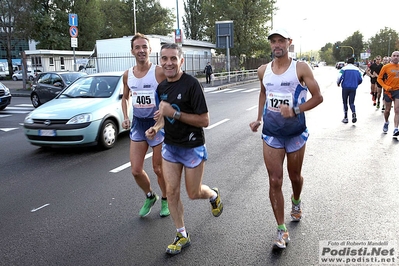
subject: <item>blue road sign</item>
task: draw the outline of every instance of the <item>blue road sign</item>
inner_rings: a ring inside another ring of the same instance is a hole
[[[78,26],[78,15],[76,14],[69,14],[69,26]]]

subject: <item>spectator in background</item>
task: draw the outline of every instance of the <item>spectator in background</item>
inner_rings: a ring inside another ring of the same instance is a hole
[[[206,82],[207,84],[211,83],[211,75],[213,72],[212,65],[211,67],[210,62],[208,62],[204,70],[204,72],[206,75]]]
[[[348,115],[347,117],[348,109],[348,99],[349,101],[349,105],[352,112],[352,123],[356,123],[357,119],[356,114],[355,105],[354,103],[356,94],[356,90],[358,87],[358,85],[362,83],[362,74],[359,70],[354,64],[354,58],[349,58],[347,62],[348,64],[341,69],[338,76],[337,81],[337,85],[342,87],[342,96],[344,111],[344,119],[341,121],[344,123],[348,123]]]

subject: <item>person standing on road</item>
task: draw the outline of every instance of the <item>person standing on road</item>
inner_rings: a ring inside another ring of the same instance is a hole
[[[268,37],[274,57],[270,63],[258,67],[258,77],[260,81],[260,88],[258,114],[256,121],[250,123],[250,127],[253,132],[257,132],[263,118],[262,138],[264,162],[269,176],[269,197],[277,224],[277,238],[273,245],[278,248],[285,248],[290,239],[284,220],[284,199],[282,191],[284,158],[287,157],[287,167],[293,190],[291,198],[292,205],[291,216],[292,221],[300,221],[302,217],[301,198],[303,179],[301,172],[308,135],[304,112],[309,110],[320,104],[323,100],[318,83],[314,78],[312,71],[307,63],[294,60],[288,56],[288,50],[293,40],[285,29],[272,30]],[[312,95],[311,99],[306,100],[308,90]]]
[[[352,112],[352,123],[356,123],[357,119],[356,115],[355,104],[354,105],[356,95],[356,91],[358,87],[362,82],[362,74],[359,70],[354,64],[354,57],[347,59],[347,65],[343,67],[340,71],[337,80],[337,84],[339,88],[340,84],[342,88],[342,97],[344,112],[344,119],[341,121],[344,123],[348,123],[348,99],[349,101],[349,105]]]
[[[204,70],[204,72],[206,75],[206,82],[207,84],[211,83],[211,76],[213,72],[212,65],[211,67],[210,62],[208,62]]]
[[[384,116],[385,122],[383,128],[383,132],[386,133],[388,132],[389,120],[390,111],[392,106],[392,102],[394,102],[394,127],[393,136],[395,137],[399,136],[398,123],[399,125],[399,51],[393,51],[391,58],[391,62],[383,66],[378,76],[377,80],[381,85],[384,89],[384,93],[383,98],[385,102],[385,107]]]
[[[198,80],[182,71],[181,67],[184,61],[181,48],[176,44],[164,44],[161,48],[161,65],[167,79],[159,84],[157,92],[160,101],[159,108],[159,117],[156,124],[147,130],[146,135],[151,140],[164,126],[165,138],[162,150],[163,160],[162,164],[167,190],[168,203],[172,219],[177,230],[177,234],[172,244],[168,245],[166,253],[173,255],[180,253],[182,249],[191,244],[190,236],[186,230],[184,222],[184,210],[180,195],[181,177],[184,169],[186,191],[190,199],[209,199],[213,216],[217,217],[221,215],[223,208],[218,188],[212,189],[202,183],[205,162],[207,158],[207,153],[203,128],[209,126],[209,114],[202,87]]]
[[[146,195],[146,199],[138,214],[142,217],[147,216],[150,212],[152,207],[159,198],[159,196],[153,192],[148,174],[144,171],[144,159],[149,146],[152,147],[153,152],[152,159],[153,170],[157,176],[157,180],[162,193],[160,217],[165,217],[170,215],[166,195],[166,186],[162,171],[162,162],[161,149],[164,138],[160,132],[151,140],[146,138],[145,131],[155,124],[154,115],[157,110],[155,91],[159,83],[166,78],[161,67],[155,65],[150,62],[149,57],[151,50],[149,39],[143,34],[138,33],[131,39],[131,52],[136,60],[136,66],[132,67],[125,71],[123,78],[124,87],[122,99],[122,109],[124,117],[123,126],[126,129],[131,128],[130,133],[130,156],[131,170],[136,182]],[[133,114],[132,125],[130,125],[130,120],[128,114],[128,106],[132,95]]]

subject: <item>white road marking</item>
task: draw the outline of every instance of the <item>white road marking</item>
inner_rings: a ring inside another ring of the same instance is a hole
[[[130,167],[130,162],[126,163],[120,166],[109,171],[109,172],[113,173],[117,173],[129,167]],[[152,157],[153,153],[154,152],[151,152],[145,155],[145,159]]]
[[[243,89],[234,89],[236,90],[232,90],[225,93],[233,93],[245,90]]]
[[[32,209],[31,212],[35,212],[50,205],[51,204],[46,204],[44,205],[39,207],[35,209]]]
[[[14,130],[15,130],[19,128],[0,128],[0,131],[8,132]]]
[[[3,118],[11,116],[12,115],[0,115],[0,118]]]
[[[254,109],[258,107],[258,105],[256,105],[247,109],[245,110],[249,111]]]
[[[260,89],[256,88],[252,88],[254,89],[249,89],[242,92],[248,92],[257,91]]]
[[[220,93],[230,91],[233,89],[222,89],[224,90],[220,90],[209,92],[213,94]]]
[[[207,127],[208,128],[203,128],[206,129],[208,130],[220,125],[221,124],[226,122],[230,120],[229,119],[226,119],[222,120],[212,125]]]

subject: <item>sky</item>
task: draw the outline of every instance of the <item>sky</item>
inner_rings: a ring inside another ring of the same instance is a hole
[[[386,27],[391,28],[399,33],[399,0],[381,0],[381,2],[373,2],[361,0],[336,0],[332,1],[316,0],[277,0],[276,7],[278,8],[273,18],[273,28],[285,28],[291,35],[296,52],[305,52],[313,50],[319,50],[327,43],[334,43],[338,41],[343,41],[357,31],[363,34],[365,41],[377,34],[382,29]],[[176,16],[176,2],[178,2],[178,8],[180,20],[180,28],[184,28],[181,19],[184,14],[184,9],[183,0],[160,0],[162,7],[174,8],[174,13]]]

